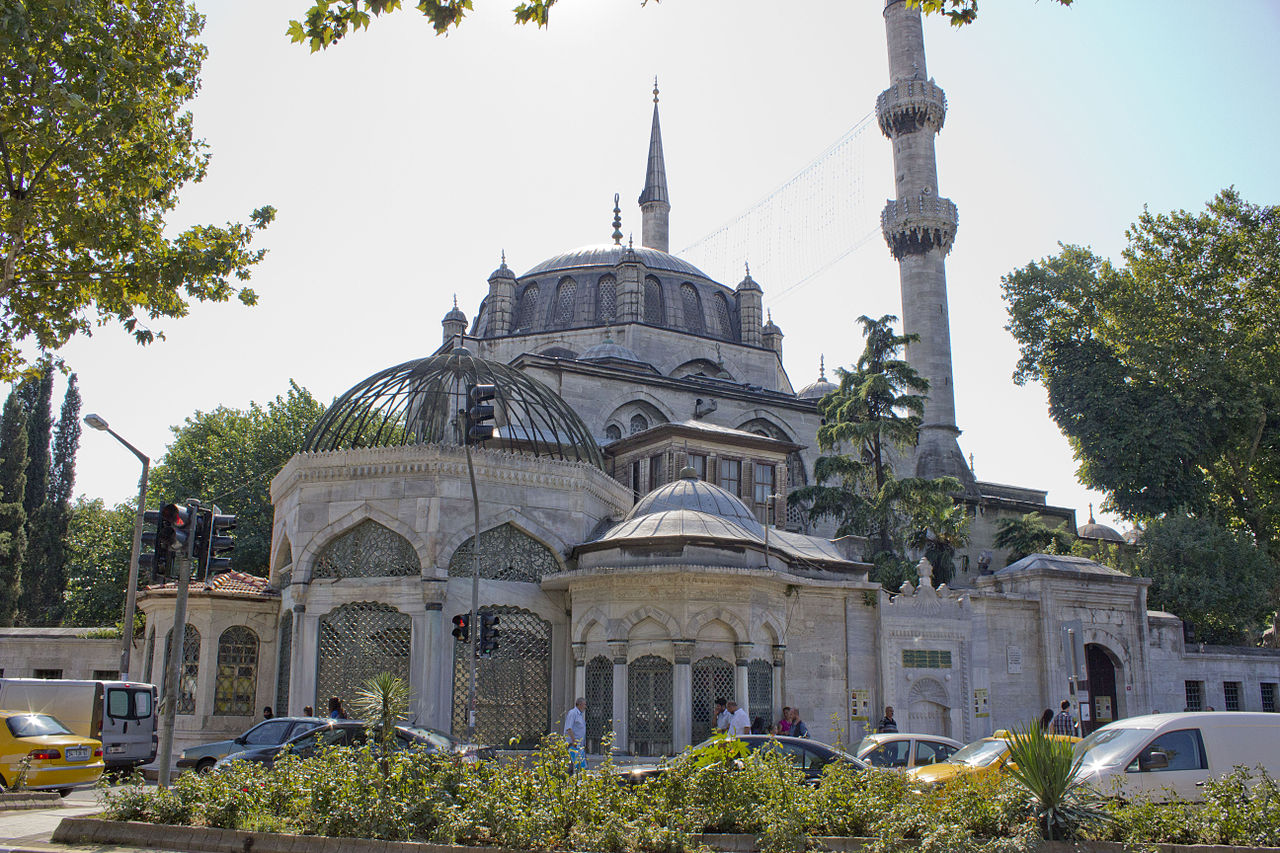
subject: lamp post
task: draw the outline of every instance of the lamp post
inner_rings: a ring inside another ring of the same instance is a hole
[[[141,537],[143,527],[150,461],[148,457],[114,431],[100,415],[91,413],[84,417],[84,422],[93,429],[107,432],[135,455],[142,462],[142,470],[129,569],[124,616],[120,674],[122,680],[130,680],[131,655],[136,604],[136,591],[138,580]]]

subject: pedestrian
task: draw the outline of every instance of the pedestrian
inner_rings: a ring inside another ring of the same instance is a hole
[[[730,715],[730,719],[728,729],[730,735],[736,736],[752,733],[751,722],[745,709],[738,705],[736,701],[731,700],[726,703],[726,708]]]
[[[790,718],[791,708],[784,705],[781,716],[776,725],[777,734],[782,735],[789,735],[791,724]]]
[[[809,731],[807,726],[801,718],[798,708],[794,707],[789,709],[790,713],[790,732],[791,736],[802,738],[809,738]]]
[[[1055,715],[1051,708],[1046,708],[1041,715],[1039,722],[1039,727],[1043,732],[1048,733]]]
[[[898,724],[894,717],[894,709],[891,705],[885,707],[884,715],[880,721],[877,728],[877,732],[882,733],[899,733]]]
[[[723,732],[728,731],[731,715],[727,708],[727,700],[724,698],[716,698],[714,705],[715,727],[717,731]]]
[[[331,719],[348,719],[348,718],[343,708],[339,697],[334,696],[329,699],[328,706],[329,707],[328,716]]]
[[[314,709],[312,706],[308,705],[303,707],[303,717],[314,717]]]
[[[754,733],[762,734],[766,733],[766,726],[764,722],[764,718],[761,716],[757,716],[751,719],[751,731]]]
[[[274,716],[273,710],[271,706],[265,706],[263,710],[263,714],[264,718],[268,720],[273,718]]]
[[[1076,723],[1070,712],[1070,701],[1065,699],[1060,702],[1060,711],[1053,717],[1052,726],[1052,733],[1056,735],[1074,736],[1077,730]]]
[[[586,717],[587,703],[585,697],[578,697],[575,701],[574,705],[565,715],[564,735],[569,747],[569,752],[573,773],[586,769],[587,765],[585,753]]]

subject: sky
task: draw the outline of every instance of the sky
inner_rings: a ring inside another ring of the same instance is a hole
[[[284,394],[292,378],[324,402],[381,369],[434,351],[453,295],[471,319],[503,251],[517,273],[575,246],[609,241],[614,192],[622,196],[624,229],[637,234],[655,74],[659,79],[674,250],[699,240],[789,179],[872,110],[888,79],[884,26],[878,0],[810,0],[789,4],[744,0],[559,0],[547,30],[513,24],[509,3],[481,0],[463,26],[442,38],[412,9],[383,19],[325,52],[313,54],[284,35],[289,19],[304,15],[309,0],[199,0],[208,54],[192,114],[213,156],[206,180],[185,190],[171,227],[244,220],[260,204],[275,205],[279,218],[254,244],[269,250],[250,281],[260,304],[195,305],[187,318],[153,324],[167,339],[144,348],[112,325],[67,345],[62,354],[79,378],[85,413],[98,412],[123,436],[158,461],[184,418],[223,405],[240,408]],[[1280,78],[1280,4],[1265,0],[1207,4],[1183,0],[1077,0],[1069,9],[1047,0],[982,0],[977,23],[959,30],[934,17],[924,24],[928,72],[946,92],[950,109],[937,143],[940,193],[958,204],[961,225],[947,264],[959,442],[979,479],[1046,490],[1050,504],[1074,508],[1081,524],[1103,497],[1078,484],[1070,447],[1048,415],[1043,387],[1011,382],[1019,349],[1007,330],[1000,276],[1057,251],[1060,240],[1118,259],[1126,228],[1143,210],[1200,209],[1219,189],[1234,185],[1248,202],[1274,204],[1280,195],[1274,82]],[[815,380],[820,355],[829,367],[852,364],[862,347],[855,318],[902,313],[897,268],[878,236],[826,272],[778,298],[761,277],[766,304],[784,333],[784,363],[796,388]],[[77,492],[116,503],[137,493],[138,462],[104,433],[85,430],[78,459]],[[865,192],[877,209],[892,192],[891,148],[877,130],[866,147]]]

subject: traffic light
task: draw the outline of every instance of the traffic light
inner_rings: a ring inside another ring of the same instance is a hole
[[[499,615],[491,613],[479,613],[480,623],[479,650],[478,654],[483,657],[489,657],[498,647],[499,632],[496,627],[499,623]]]
[[[141,536],[141,545],[138,561],[140,576],[145,570],[154,579],[162,582],[169,574],[172,561],[170,553],[156,548],[162,519],[160,511],[150,510],[144,512],[144,522],[147,526]]]
[[[234,551],[234,540],[227,533],[236,528],[237,516],[220,514],[216,506],[210,511],[200,511],[197,525],[195,548],[196,571],[203,572],[205,577],[220,572],[229,571],[231,564],[231,558],[220,555]]]
[[[458,614],[453,617],[452,622],[455,626],[452,632],[453,637],[459,642],[469,642],[469,614]]]
[[[492,384],[478,384],[468,387],[468,404],[465,413],[465,429],[463,437],[464,444],[481,444],[495,437],[496,427],[494,423],[495,413],[494,401],[497,394],[497,386]]]
[[[185,550],[194,527],[191,510],[188,506],[179,504],[169,504],[160,509],[156,532],[155,545],[157,554],[164,554],[171,559],[172,555],[180,553]]]

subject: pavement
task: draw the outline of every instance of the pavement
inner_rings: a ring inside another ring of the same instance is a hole
[[[91,815],[101,810],[98,793],[93,789],[75,791],[56,806],[49,808],[6,811],[0,812],[0,853],[89,853],[141,853],[141,849],[106,845],[75,846],[50,843],[50,836],[63,818]]]

